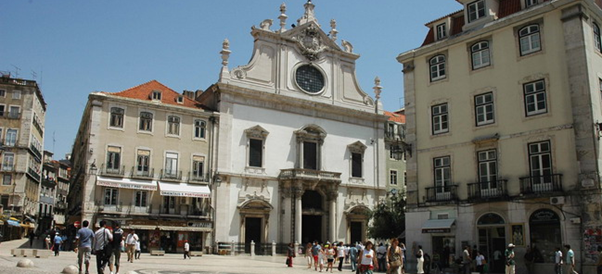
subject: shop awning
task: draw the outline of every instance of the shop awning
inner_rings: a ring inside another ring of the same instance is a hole
[[[176,231],[197,232],[211,232],[213,228],[205,227],[195,227],[189,226],[191,227],[169,226],[165,226],[145,225],[126,225],[128,226],[123,226],[122,229],[148,230],[154,230],[157,228],[162,231]]]
[[[157,182],[152,180],[138,180],[126,178],[118,179],[99,176],[96,184],[99,186],[104,186],[120,188],[129,189],[142,190],[157,191]]]
[[[170,183],[159,181],[159,185],[160,193],[163,196],[189,197],[210,198],[210,190],[208,186],[204,185],[194,185],[184,184]]]
[[[18,227],[20,227],[20,222],[18,221],[13,220],[9,219],[10,220],[7,220],[8,225]]]
[[[451,228],[454,223],[455,223],[455,218],[450,218],[452,219],[437,219],[427,220],[422,226],[422,233],[447,233],[451,232]]]

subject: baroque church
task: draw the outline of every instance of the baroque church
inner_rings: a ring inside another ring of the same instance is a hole
[[[328,35],[318,22],[314,12],[315,5],[308,0],[303,16],[288,30],[285,4],[280,7],[279,24],[270,19],[262,21],[259,27],[252,27],[254,46],[252,57],[248,64],[232,68],[228,64],[230,52],[228,39],[223,42],[222,65],[219,81],[196,98],[204,105],[218,112],[220,117],[215,135],[214,161],[215,173],[212,189],[212,206],[215,210],[214,242],[243,242],[248,247],[251,241],[257,244],[320,241],[342,241],[348,243],[366,240],[370,212],[386,194],[384,127],[387,120],[379,99],[381,88],[377,78],[374,89],[376,101],[360,88],[355,72],[355,61],[361,56],[353,51],[353,46],[345,40],[337,41],[336,20],[331,20]]]

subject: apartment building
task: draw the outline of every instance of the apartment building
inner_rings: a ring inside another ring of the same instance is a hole
[[[406,186],[406,162],[407,158],[406,153],[410,152],[408,145],[405,141],[405,117],[404,110],[402,109],[394,112],[384,111],[384,115],[388,117],[385,127],[385,134],[384,136],[386,160],[386,173],[388,174],[387,195],[396,196],[405,198]]]
[[[172,252],[181,251],[185,240],[190,242],[191,250],[203,250],[204,246],[212,243],[211,234],[213,228],[212,209],[210,205],[211,164],[213,135],[216,116],[194,100],[194,92],[178,93],[154,80],[120,92],[91,92],[83,115],[72,153],[73,170],[69,195],[69,222],[87,220],[96,225],[102,220],[107,220],[109,225],[118,220],[124,230],[136,230],[141,239],[141,247],[144,252],[156,249]]]
[[[4,211],[4,219],[12,218],[11,222],[7,222],[8,226],[23,227],[14,232],[5,233],[6,237],[14,238],[23,235],[34,228],[35,216],[38,210],[39,190],[41,181],[43,144],[44,140],[44,125],[46,110],[46,103],[39,87],[35,81],[12,78],[8,75],[1,75],[0,80],[0,145],[1,161],[0,203]]]
[[[535,273],[553,273],[554,249],[570,243],[576,254],[577,268],[580,273],[593,273],[596,248],[601,245],[602,226],[600,212],[600,135],[602,116],[602,58],[600,32],[602,13],[600,0],[458,0],[463,9],[425,24],[430,29],[421,47],[400,54],[396,59],[403,64],[406,118],[406,140],[412,147],[412,156],[407,159],[408,188],[407,233],[408,245],[413,248],[420,243],[428,254],[439,253],[447,264],[455,257],[459,257],[464,245],[476,246],[488,258],[493,274],[503,271],[504,262],[494,255],[511,243],[516,244],[517,272],[524,271],[523,255],[529,245],[537,254]]]

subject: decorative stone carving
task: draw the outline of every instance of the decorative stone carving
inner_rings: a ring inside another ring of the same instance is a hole
[[[278,17],[280,20],[280,28],[279,32],[283,33],[286,29],[285,27],[286,23],[286,19],[289,17],[285,14],[286,10],[286,4],[284,3],[282,3],[280,7],[280,11],[281,13],[279,17]]]
[[[305,11],[303,16],[297,20],[299,26],[300,26],[308,22],[312,22],[312,21],[317,23],[317,20],[315,16],[314,10],[315,6],[311,1],[312,0],[307,0],[309,1],[305,4],[304,5]]]
[[[368,146],[364,145],[361,141],[357,141],[347,146],[350,152],[354,153],[358,153],[363,154],[367,147]]]
[[[377,100],[380,99],[380,95],[382,91],[382,86],[380,85],[381,81],[379,77],[377,76],[374,81],[375,81],[375,86],[372,88],[374,89],[375,97]]]
[[[247,137],[249,138],[260,139],[265,140],[266,138],[269,134],[269,132],[260,126],[258,125],[253,127],[252,127],[244,131]]]
[[[334,41],[338,40],[337,39],[337,35],[338,31],[336,29],[336,21],[335,19],[331,19],[330,23],[331,29],[330,34],[330,38]]]
[[[224,39],[222,46],[223,45],[222,51],[220,51],[220,52],[222,56],[222,65],[227,68],[229,56],[231,52],[229,49],[229,46],[230,44],[228,39]]]
[[[240,68],[235,68],[237,69],[232,70],[231,74],[238,79],[241,80],[245,78],[246,78],[246,71],[245,71]]]
[[[267,19],[263,20],[260,24],[260,28],[263,30],[269,31],[273,23],[273,20],[271,19]]]
[[[344,49],[345,52],[352,53],[353,51],[353,46],[349,41],[343,40],[342,41],[342,45]]]
[[[316,125],[308,125],[301,129],[296,131],[295,132],[297,138],[297,142],[299,143],[305,141],[314,141],[318,142],[318,144],[322,145],[324,140],[327,135],[325,131],[320,127]]]
[[[299,46],[303,55],[311,61],[317,60],[320,53],[324,51],[326,47],[323,43],[319,33],[319,31],[315,25],[311,25],[301,32],[296,39],[297,43]]]

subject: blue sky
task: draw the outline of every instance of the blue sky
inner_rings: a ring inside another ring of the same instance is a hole
[[[251,56],[253,44],[250,28],[266,19],[274,19],[274,30],[278,25],[279,7],[282,2],[287,4],[287,29],[303,14],[305,0],[222,0],[218,1],[200,0],[133,0],[129,1],[107,0],[88,1],[74,0],[5,0],[0,3],[0,71],[10,71],[13,77],[37,80],[48,105],[46,118],[45,149],[55,152],[55,158],[61,158],[70,152],[89,93],[96,91],[117,92],[155,79],[177,91],[204,89],[217,81],[221,65],[220,51],[224,37],[230,39],[230,68],[246,64]],[[361,87],[373,97],[374,77],[380,76],[383,88],[382,99],[386,111],[399,109],[403,102],[403,82],[402,67],[394,58],[400,53],[420,46],[428,30],[425,23],[463,8],[454,0],[314,0],[316,16],[326,33],[330,30],[329,22],[332,18],[337,20],[338,44],[343,39],[353,43],[355,53],[362,55],[357,62],[356,71]]]

